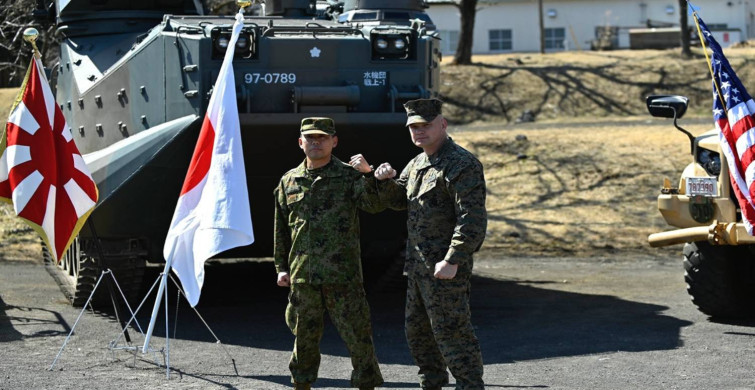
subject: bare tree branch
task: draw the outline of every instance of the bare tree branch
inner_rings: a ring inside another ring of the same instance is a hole
[[[23,31],[29,27],[33,27],[41,32],[37,41],[45,64],[57,62],[57,51],[47,49],[55,47],[54,26],[44,26],[35,21],[32,13],[38,4],[36,0],[17,0],[0,7],[0,58],[0,87],[15,87],[20,85],[25,74],[25,70],[28,66],[32,53],[30,46],[23,41]]]

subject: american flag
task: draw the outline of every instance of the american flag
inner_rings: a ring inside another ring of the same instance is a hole
[[[738,200],[742,214],[742,221],[750,235],[753,235],[753,225],[755,225],[755,208],[753,202],[755,195],[755,163],[755,119],[753,115],[755,111],[755,103],[742,84],[724,55],[721,47],[714,38],[702,19],[695,12],[695,16],[708,47],[712,52],[710,60],[712,65],[713,87],[713,115],[715,126],[719,132],[719,138],[722,151],[727,160],[733,190]]]

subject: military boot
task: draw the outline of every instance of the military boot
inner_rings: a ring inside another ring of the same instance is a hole
[[[308,383],[295,383],[294,385],[294,389],[297,390],[311,390],[311,385]]]

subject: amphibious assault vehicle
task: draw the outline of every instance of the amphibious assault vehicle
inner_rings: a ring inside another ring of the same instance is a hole
[[[666,178],[657,200],[658,208],[666,222],[677,229],[651,234],[648,238],[650,245],[656,247],[684,243],[683,254],[687,291],[700,311],[710,316],[720,318],[755,318],[755,238],[748,233],[742,221],[742,214],[731,184],[726,154],[721,151],[718,130],[712,129],[696,137],[678,125],[677,120],[686,112],[688,100],[685,96],[661,95],[647,97],[647,106],[652,116],[673,118],[675,127],[688,137],[692,159],[683,171],[677,185]]]
[[[94,237],[98,236],[103,245],[105,265],[113,270],[122,288],[137,292],[146,262],[163,262],[162,247],[234,21],[232,16],[205,15],[205,6],[197,0],[72,0],[55,2],[54,17],[61,40],[60,61],[49,69],[57,100],[99,188],[100,200],[90,218],[96,228],[94,232],[85,226],[57,269],[58,281],[74,306],[85,303],[99,274]],[[409,141],[402,104],[408,100],[436,96],[439,82],[440,42],[426,13],[424,0],[355,0],[339,2],[317,2],[313,0],[267,0],[260,16],[247,16],[235,53],[234,65],[239,113],[255,240],[254,244],[226,252],[218,257],[236,258],[272,256],[273,190],[282,174],[302,162],[303,154],[296,144],[300,120],[308,116],[328,116],[334,118],[340,142],[334,153],[344,161],[359,151],[372,163],[387,161],[400,168],[419,151]],[[389,211],[362,217],[362,250],[368,279],[401,267],[393,264],[405,245],[406,230],[403,213]]]

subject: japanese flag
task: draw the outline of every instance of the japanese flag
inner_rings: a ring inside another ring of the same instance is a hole
[[[236,98],[233,65],[234,47],[243,26],[243,16],[238,13],[231,37],[209,104],[189,168],[180,195],[166,240],[163,253],[166,261],[171,262],[173,272],[178,276],[188,300],[193,308],[198,302],[204,279],[204,263],[212,256],[235,247],[251,244],[254,240],[245,171]]]

